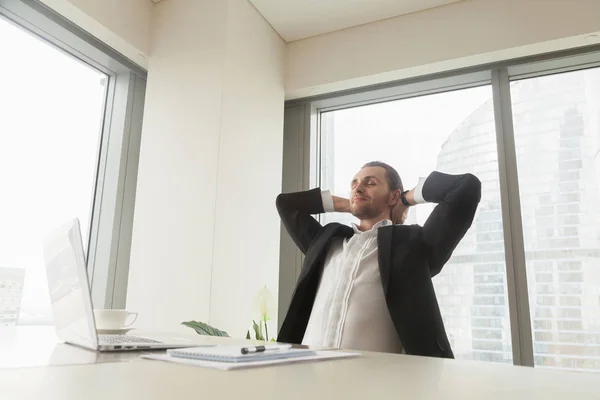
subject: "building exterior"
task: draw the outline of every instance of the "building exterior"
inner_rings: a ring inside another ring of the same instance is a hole
[[[25,274],[25,269],[15,268],[0,267],[0,326],[6,326],[17,325],[18,321],[21,304]]]
[[[536,365],[557,368],[600,370],[600,155],[600,68],[513,82],[511,89],[528,280]],[[457,357],[489,361],[512,362],[512,355],[506,285],[503,232],[493,105],[491,100],[484,104],[455,129],[443,146],[438,157],[438,170],[450,173],[472,172],[481,179],[483,186],[482,200],[472,226],[442,273],[434,281],[451,341]]]

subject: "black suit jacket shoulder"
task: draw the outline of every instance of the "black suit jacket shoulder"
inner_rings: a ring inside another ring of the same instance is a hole
[[[301,251],[306,254],[311,243],[324,227],[311,215],[324,213],[322,201],[321,190],[317,188],[308,191],[285,194],[280,194],[276,200],[276,206],[283,224],[290,236]]]

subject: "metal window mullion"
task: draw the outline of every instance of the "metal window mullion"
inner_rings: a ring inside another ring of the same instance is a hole
[[[86,244],[87,250],[87,256],[86,258],[88,278],[90,287],[94,285],[95,262],[97,247],[100,211],[102,208],[102,204],[106,166],[106,156],[108,153],[108,140],[110,133],[110,122],[112,118],[114,107],[114,98],[116,90],[116,75],[112,75],[108,77],[105,97],[104,110],[102,117],[101,131],[97,163],[96,178],[92,205],[91,210],[88,241]]]
[[[107,293],[111,298],[111,308],[126,309],[126,304],[133,225],[133,218],[138,170],[141,141],[143,109],[145,101],[146,85],[146,80],[134,74],[130,74],[130,83],[126,118],[127,122],[123,140],[120,181],[123,185],[118,192],[118,201],[120,206],[113,230],[113,237],[117,238],[112,245],[116,246],[115,265],[112,278],[112,293]]]
[[[492,70],[492,85],[497,144],[500,186],[506,261],[508,299],[510,315],[513,361],[515,365],[534,366],[532,334],[527,281],[526,265],[518,178],[517,163],[511,100],[509,75],[506,68]]]
[[[91,288],[94,307],[99,308],[113,308],[114,288],[118,249],[119,247],[123,192],[125,183],[126,163],[131,119],[133,88],[132,73],[114,75],[114,93],[109,97],[110,113],[105,114],[104,128],[100,162],[92,223],[90,247],[90,257],[88,257],[88,274],[91,280]]]
[[[317,174],[321,167],[320,150],[320,140],[315,140],[314,133],[319,132],[318,127],[320,123],[317,117],[314,106],[306,103],[302,108],[302,123],[299,131],[301,145],[302,149],[299,155],[299,160],[300,168],[298,169],[299,177],[297,190],[300,191],[309,189],[315,185],[319,178]],[[295,268],[295,282],[299,278],[304,260],[304,254],[298,249],[296,249]],[[310,170],[313,165],[313,159],[318,168],[314,171]]]
[[[307,104],[305,108],[305,124],[303,133],[304,141],[307,151],[304,159],[305,161],[303,169],[303,173],[306,178],[304,179],[302,190],[307,190],[316,187],[322,186],[321,177],[321,170],[323,166],[322,153],[321,112],[312,104]]]
[[[418,81],[415,83],[406,82],[400,85],[395,82],[389,83],[370,91],[366,91],[362,88],[358,89],[355,93],[351,92],[333,97],[327,96],[319,100],[312,101],[311,104],[317,108],[319,113],[327,112],[369,105],[418,97],[488,85],[490,82],[490,70],[485,70],[474,73],[459,75],[453,75],[448,77],[423,81]]]
[[[286,193],[304,190],[313,183],[313,179],[310,175],[310,167],[313,162],[317,162],[316,156],[311,147],[315,142],[311,140],[311,124],[315,121],[311,114],[311,107],[308,103],[286,107],[284,113],[284,128],[282,178],[282,192]],[[280,227],[280,262],[278,308],[278,330],[284,321],[296,284],[297,279],[300,273],[303,260],[303,254],[296,246],[283,226]]]

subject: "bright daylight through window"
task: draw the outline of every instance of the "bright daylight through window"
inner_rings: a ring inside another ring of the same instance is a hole
[[[88,241],[93,204],[107,83],[107,76],[35,37],[24,30],[0,18],[0,89],[0,180],[3,194],[0,200],[0,302],[0,325],[23,324],[52,323],[42,248],[42,241],[45,235],[69,218],[78,217],[81,222],[85,245]]]

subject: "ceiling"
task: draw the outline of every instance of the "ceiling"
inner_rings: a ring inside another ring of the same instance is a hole
[[[343,29],[401,15],[419,11],[456,2],[461,0],[250,0],[256,8],[281,36],[287,42],[297,40]]]

